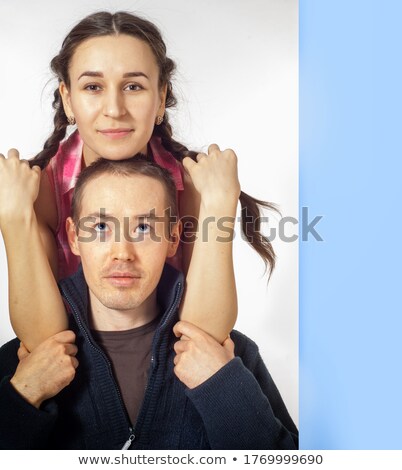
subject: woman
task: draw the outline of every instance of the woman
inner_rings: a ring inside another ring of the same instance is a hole
[[[177,265],[186,273],[187,287],[181,309],[181,318],[199,326],[220,341],[224,340],[234,325],[237,313],[237,301],[233,269],[231,241],[220,242],[218,238],[228,232],[218,224],[224,218],[232,231],[240,189],[237,177],[236,157],[231,150],[222,152],[216,145],[209,146],[209,155],[199,153],[196,164],[187,158],[193,154],[173,138],[166,110],[175,103],[171,80],[175,64],[166,55],[166,47],[156,27],[150,22],[124,12],[113,14],[103,12],[90,15],[79,22],[66,37],[58,54],[50,64],[60,83],[54,94],[54,128],[43,149],[31,162],[32,166],[38,165],[43,169],[34,213],[25,214],[30,202],[23,199],[24,184],[33,184],[38,175],[37,169],[29,171],[24,163],[19,165],[16,152],[11,150],[8,161],[1,157],[0,174],[0,222],[8,254],[11,322],[19,338],[31,349],[48,337],[66,328],[67,321],[55,280],[73,273],[79,262],[69,251],[65,231],[65,221],[69,214],[73,187],[79,172],[98,158],[123,159],[142,152],[170,171],[176,181],[181,217],[199,220],[200,228],[206,220],[215,220],[208,228],[208,244],[200,233],[195,242],[183,243],[183,260],[176,260]],[[275,264],[271,243],[259,233],[258,204],[262,203],[241,192],[240,200],[246,216],[243,220],[243,228],[248,241],[271,267]],[[64,142],[67,128],[76,124],[78,129]]]

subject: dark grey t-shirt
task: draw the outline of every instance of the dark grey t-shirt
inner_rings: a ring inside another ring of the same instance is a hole
[[[144,397],[148,376],[151,358],[151,348],[153,336],[158,322],[158,318],[151,322],[140,327],[129,330],[121,331],[92,331],[94,338],[104,351],[111,362],[114,374],[118,384],[125,405],[132,424],[135,424]]]

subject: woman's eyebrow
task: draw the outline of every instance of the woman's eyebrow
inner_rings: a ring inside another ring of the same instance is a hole
[[[104,76],[105,75],[101,72],[93,71],[84,71],[78,78],[78,80],[82,78],[83,77],[94,77],[103,78]],[[138,71],[136,72],[128,72],[123,74],[123,78],[136,77],[144,77],[149,80],[149,77],[143,72]]]
[[[137,72],[130,72],[123,74],[123,78],[134,77],[144,77],[149,80],[149,77],[144,73],[139,71]]]

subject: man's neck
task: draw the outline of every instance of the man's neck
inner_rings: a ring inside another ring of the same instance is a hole
[[[91,329],[99,331],[124,331],[139,327],[149,323],[159,315],[159,309],[157,303],[156,290],[138,307],[128,310],[118,310],[106,307],[96,298],[89,289],[89,320]]]

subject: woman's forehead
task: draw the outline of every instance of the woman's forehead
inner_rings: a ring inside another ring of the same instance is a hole
[[[78,73],[80,69],[89,70],[99,72],[104,72],[110,69],[116,71],[116,68],[123,73],[139,71],[131,69],[138,67],[151,73],[158,70],[154,54],[150,46],[144,41],[135,37],[123,34],[123,35],[112,35],[89,38],[80,44],[76,49],[70,62],[70,70]]]

